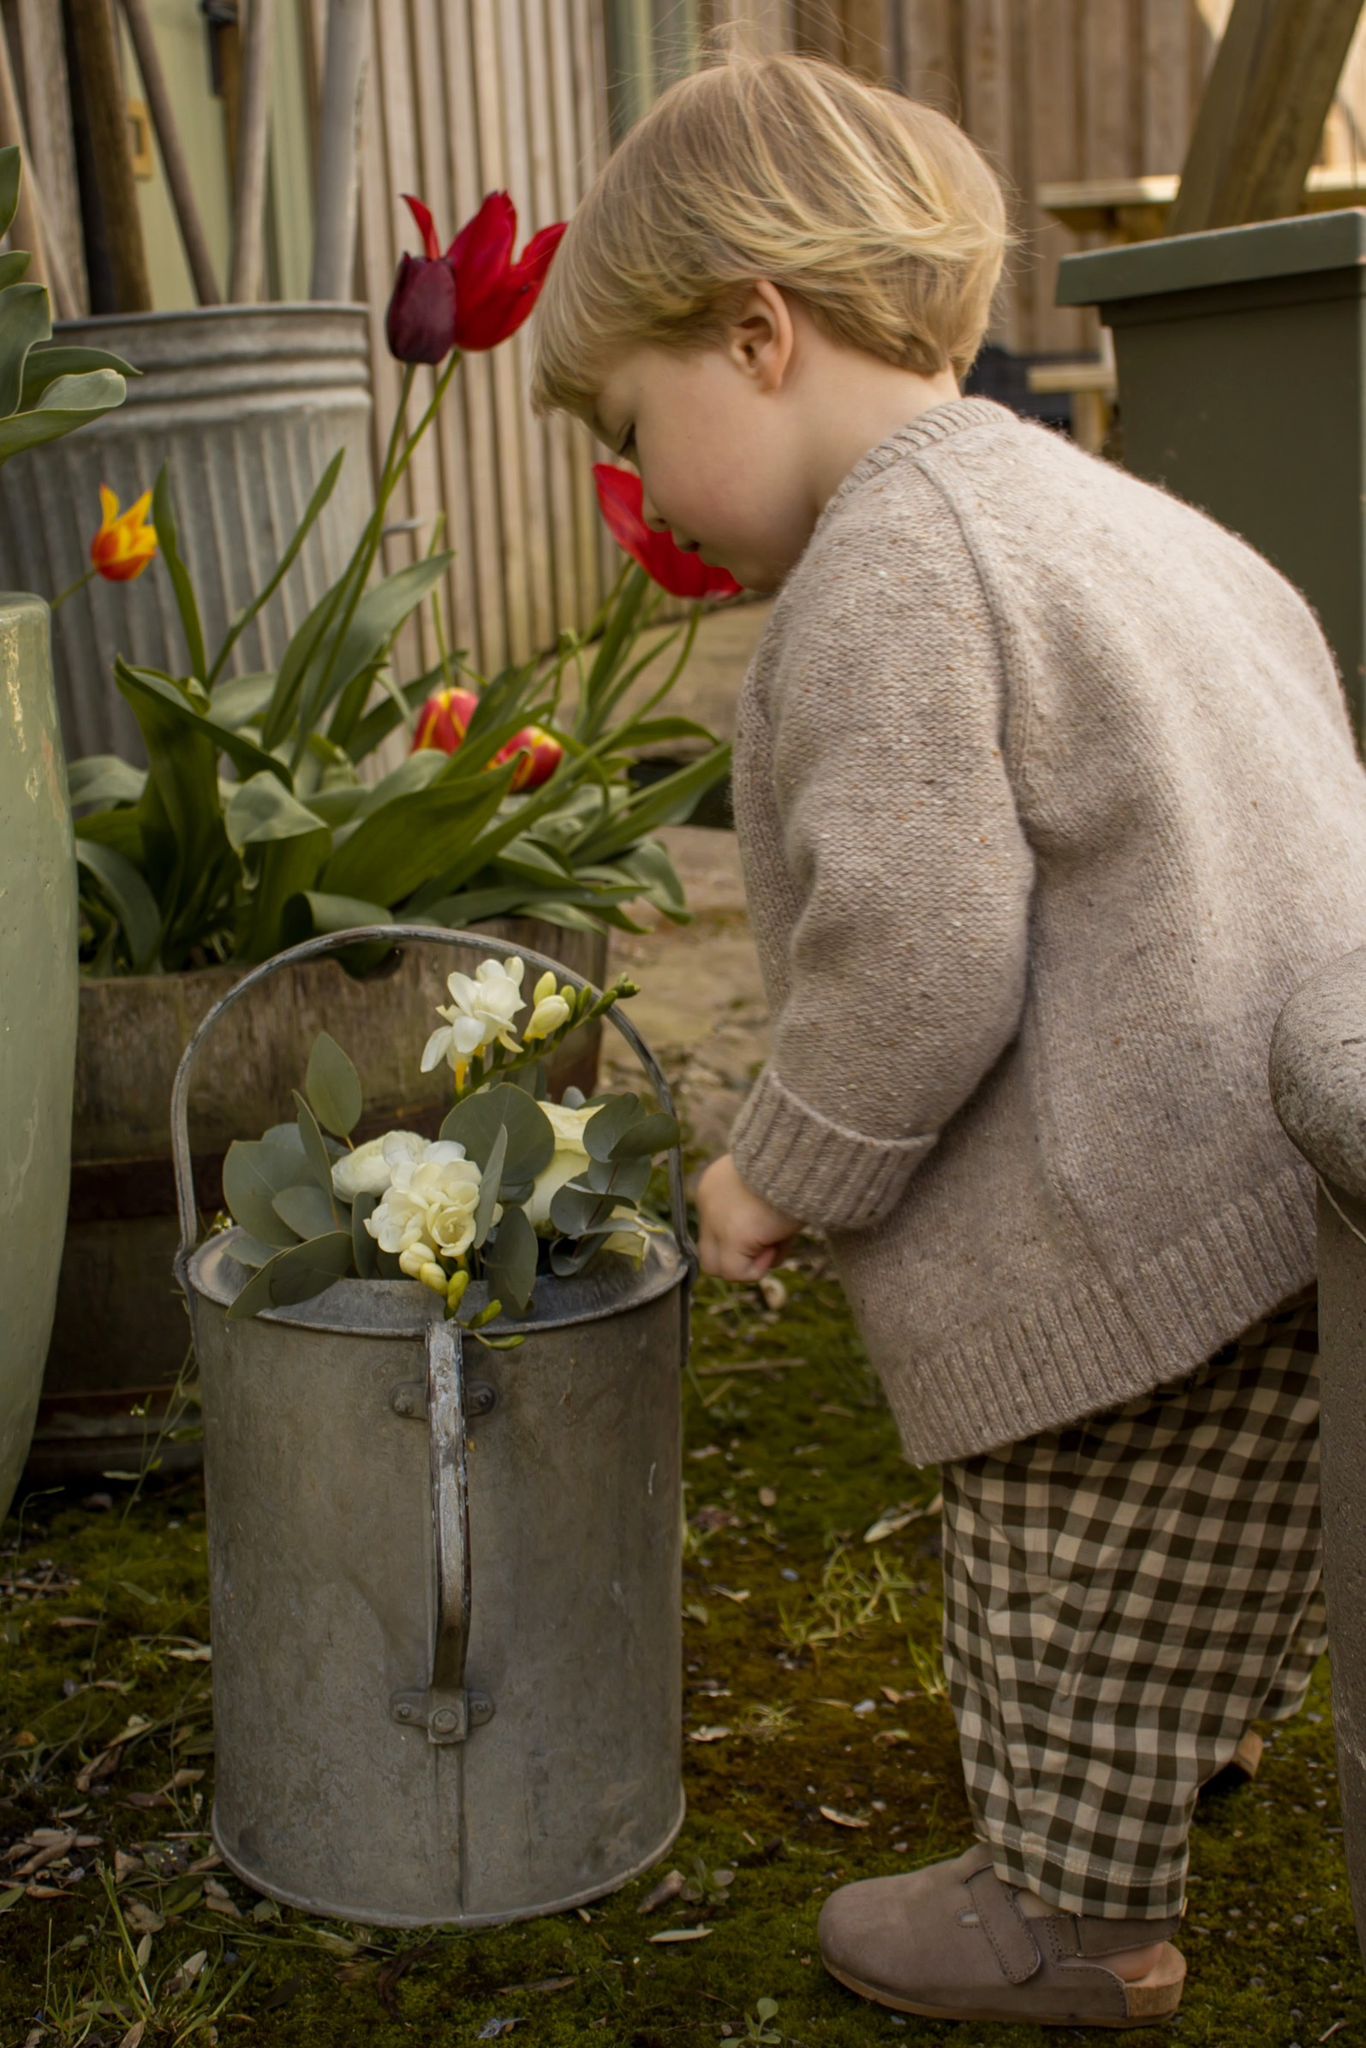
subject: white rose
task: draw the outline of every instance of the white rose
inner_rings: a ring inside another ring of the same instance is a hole
[[[410,1157],[421,1158],[428,1148],[428,1141],[416,1134],[404,1131],[390,1131],[348,1152],[334,1162],[332,1169],[333,1190],[339,1198],[351,1203],[360,1194],[382,1195],[391,1185],[397,1163]]]
[[[480,964],[473,978],[457,971],[450,974],[447,984],[452,1000],[450,1006],[437,1006],[437,1014],[448,1021],[431,1034],[422,1056],[421,1069],[427,1073],[444,1059],[454,1068],[496,1041],[512,1052],[520,1049],[512,1028],[512,1021],[525,1004],[520,987],[525,969],[522,959],[514,957],[505,962],[488,958]]]
[[[555,1134],[555,1149],[550,1160],[537,1178],[525,1206],[526,1218],[539,1233],[548,1235],[555,1233],[550,1218],[551,1200],[560,1188],[586,1170],[591,1160],[582,1136],[586,1124],[602,1105],[576,1108],[545,1101],[539,1105],[551,1123]]]

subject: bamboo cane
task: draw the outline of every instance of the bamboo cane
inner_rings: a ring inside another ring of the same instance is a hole
[[[352,297],[361,117],[364,97],[367,49],[368,0],[329,0],[321,111],[315,246],[310,291],[312,300],[337,301]]]
[[[253,0],[246,22],[235,203],[235,228],[230,293],[233,303],[254,303],[259,295],[264,240],[264,218],[270,103],[270,60],[274,36],[275,0]]]
[[[99,166],[100,231],[117,304],[98,309],[128,313],[152,310],[152,293],[130,154],[126,97],[121,74],[112,0],[65,0],[89,157]],[[94,241],[87,223],[87,241]]]
[[[134,48],[188,264],[200,305],[219,304],[222,297],[195,197],[165,76],[144,0],[120,0]]]

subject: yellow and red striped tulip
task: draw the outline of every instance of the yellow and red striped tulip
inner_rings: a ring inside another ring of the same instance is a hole
[[[106,485],[101,485],[100,492],[103,521],[91,544],[91,560],[97,573],[107,580],[118,582],[132,581],[139,577],[156,557],[158,546],[156,529],[147,521],[153,494],[149,489],[127,511],[121,511],[116,493]]]

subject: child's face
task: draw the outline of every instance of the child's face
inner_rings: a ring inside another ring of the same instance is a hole
[[[684,354],[644,345],[618,356],[603,379],[596,408],[596,424],[615,455],[637,467],[644,484],[644,518],[655,531],[670,530],[678,543],[757,592],[775,591],[804,548],[821,507],[810,474],[790,377],[775,373],[772,322],[762,308],[753,320],[738,320],[725,342]]]

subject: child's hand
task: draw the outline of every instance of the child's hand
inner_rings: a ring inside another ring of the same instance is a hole
[[[758,1280],[776,1264],[800,1228],[799,1221],[773,1208],[743,1182],[729,1153],[712,1163],[702,1175],[697,1192],[700,1223],[700,1257],[703,1271],[731,1281]]]

